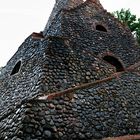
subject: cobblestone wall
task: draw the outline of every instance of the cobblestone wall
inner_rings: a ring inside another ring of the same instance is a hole
[[[112,16],[104,10],[98,1],[88,0],[86,2],[76,1],[76,3],[69,1],[63,1],[63,3],[58,0],[56,6],[44,31],[40,33],[34,33],[27,38],[21,45],[18,50],[3,69],[0,78],[0,139],[5,140],[34,140],[57,139],[99,139],[110,136],[118,136],[128,134],[135,134],[140,133],[140,108],[139,110],[140,100],[139,96],[140,92],[140,75],[139,71],[140,49],[135,41],[128,28],[123,25]],[[110,56],[116,58],[108,62],[103,59],[104,56]],[[111,61],[117,60],[122,68],[120,72],[117,71],[117,63]],[[100,26],[106,30],[102,31],[96,29],[96,25],[102,25]],[[21,63],[14,74],[12,73],[19,61]],[[71,7],[67,7],[69,3]]]

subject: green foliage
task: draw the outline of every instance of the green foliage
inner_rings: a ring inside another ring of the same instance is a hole
[[[117,11],[112,14],[117,18],[123,23],[127,25],[130,29],[132,33],[140,45],[140,17],[138,20],[135,14],[134,16],[130,11],[130,9],[124,10],[126,9],[122,9],[119,11]]]

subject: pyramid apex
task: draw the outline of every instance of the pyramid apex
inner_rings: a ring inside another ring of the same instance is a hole
[[[103,8],[99,0],[56,0],[56,2],[52,12],[48,21],[47,25],[45,27],[44,31],[45,31],[44,35],[46,35],[47,30],[49,29],[52,23],[57,16],[58,13],[63,10],[70,10],[75,8],[83,4],[85,4],[85,5],[89,3],[92,5],[93,3],[93,6],[98,7],[98,9],[103,9]]]
[[[56,4],[57,4],[61,5],[63,9],[70,9],[74,8],[83,3],[84,3],[84,0],[56,0]]]
[[[56,0],[56,1],[55,5],[51,14],[48,22],[45,28],[45,30],[47,30],[51,24],[53,20],[60,11],[64,9],[68,9],[66,10],[72,9],[76,7],[84,2],[83,0]]]
[[[97,5],[102,7],[101,2],[100,4],[100,0],[56,0],[56,4],[58,5],[58,4],[62,6],[64,10],[65,9],[71,9],[76,7],[81,4],[89,1],[92,2]]]
[[[102,7],[103,9],[101,2],[100,4],[100,0],[87,0],[85,1],[90,1],[97,5],[99,6],[97,7]]]

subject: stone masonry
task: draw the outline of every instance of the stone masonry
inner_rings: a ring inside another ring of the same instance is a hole
[[[127,135],[140,134],[140,48],[127,27],[121,23],[103,8],[98,0],[56,0],[56,3],[44,30],[39,33],[32,33],[21,45],[18,50],[3,69],[0,75],[0,140],[77,140],[82,139],[88,140]]]

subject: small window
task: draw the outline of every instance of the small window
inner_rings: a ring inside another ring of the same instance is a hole
[[[125,71],[124,70],[124,68],[120,61],[116,58],[112,56],[107,56],[109,55],[105,56],[104,55],[103,60],[104,60],[115,67],[117,72]]]
[[[107,32],[106,28],[101,25],[97,25],[96,28],[97,31]]]
[[[19,72],[21,65],[21,61],[17,62],[17,63],[14,67],[11,73],[11,75],[13,75]]]

